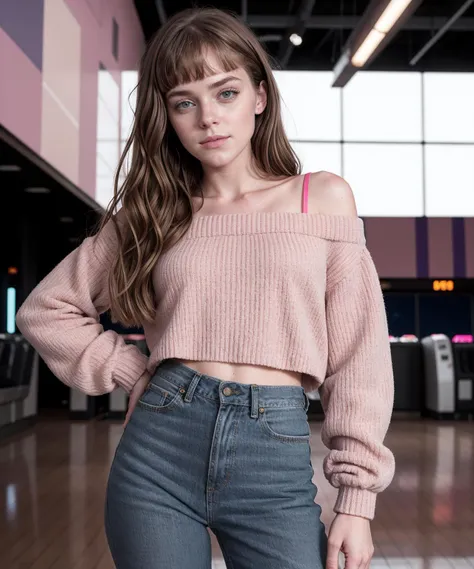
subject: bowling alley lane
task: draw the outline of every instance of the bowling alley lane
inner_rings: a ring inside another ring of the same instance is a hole
[[[113,569],[114,565],[109,554],[103,528],[103,512],[104,492],[110,464],[122,430],[121,423],[104,421],[76,422],[49,419],[40,421],[31,429],[0,442],[0,567],[7,569]],[[395,478],[389,488],[378,497],[376,516],[371,526],[375,549],[371,567],[378,568],[446,569],[451,568],[468,569],[474,567],[474,428],[472,422],[423,420],[394,417],[385,441],[395,454],[397,465]],[[312,461],[315,472],[314,481],[319,490],[316,499],[322,506],[324,523],[328,529],[333,518],[332,507],[337,491],[329,486],[322,473],[322,462],[326,451],[320,440],[321,422],[311,420],[312,438]],[[213,554],[213,569],[226,569],[217,542],[212,536]]]

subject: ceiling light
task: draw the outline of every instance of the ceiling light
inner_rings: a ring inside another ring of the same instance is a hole
[[[389,4],[376,23],[374,27],[377,30],[382,33],[387,34],[403,13],[410,4],[412,0],[391,0],[390,4]]]
[[[50,189],[43,187],[29,187],[24,189],[25,192],[33,194],[48,194],[50,193]]]
[[[351,61],[352,64],[357,67],[363,67],[369,58],[386,35],[374,29],[367,35],[367,36],[362,44],[358,49],[352,58]]]
[[[293,33],[289,38],[292,44],[296,46],[300,46],[302,44],[302,40],[303,41],[301,36],[295,33]]]
[[[389,4],[384,11],[352,58],[351,63],[357,67],[363,67],[367,61],[391,29],[401,16],[411,2],[411,0],[391,0]]]
[[[7,172],[16,172],[21,171],[21,168],[19,166],[15,165],[0,165],[0,171]]]
[[[344,87],[357,71],[373,61],[386,47],[397,33],[402,29],[405,23],[421,4],[423,0],[371,0],[366,10],[348,39],[342,51],[339,59],[333,68],[334,76],[333,87]]]

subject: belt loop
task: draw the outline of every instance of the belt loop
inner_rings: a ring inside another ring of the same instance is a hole
[[[251,417],[253,418],[257,418],[258,416],[259,401],[258,392],[258,386],[253,384],[252,386],[251,384]]]
[[[191,402],[193,397],[194,392],[201,378],[201,374],[197,373],[196,373],[193,378],[186,392],[184,399],[184,401],[189,402]]]

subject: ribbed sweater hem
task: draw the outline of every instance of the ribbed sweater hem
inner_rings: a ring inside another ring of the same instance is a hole
[[[139,379],[147,369],[148,361],[149,360],[147,356],[137,351],[134,351],[129,354],[121,355],[120,359],[117,363],[114,373],[114,381],[128,393],[130,392]]]
[[[371,520],[374,519],[377,494],[373,491],[347,486],[341,486],[338,495],[334,508],[334,512],[363,517]]]

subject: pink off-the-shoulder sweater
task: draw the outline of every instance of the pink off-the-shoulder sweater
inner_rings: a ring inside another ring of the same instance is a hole
[[[110,392],[119,385],[129,392],[142,373],[152,374],[159,361],[168,358],[254,364],[302,373],[303,387],[308,391],[318,389],[325,414],[321,439],[329,450],[323,464],[326,479],[339,490],[334,511],[373,519],[377,494],[389,486],[394,474],[394,456],[384,443],[392,412],[394,389],[385,307],[377,274],[365,242],[362,220],[355,217],[306,213],[306,205],[301,212],[260,212],[221,214],[195,217],[185,237],[161,255],[154,270],[153,281],[156,297],[156,318],[143,326],[151,354],[149,358],[113,331],[104,332],[98,316],[109,308],[107,279],[118,241],[112,221],[98,235],[87,238],[39,283],[17,312],[17,325],[57,377],[66,384],[92,395]],[[307,204],[307,176],[303,203]]]

